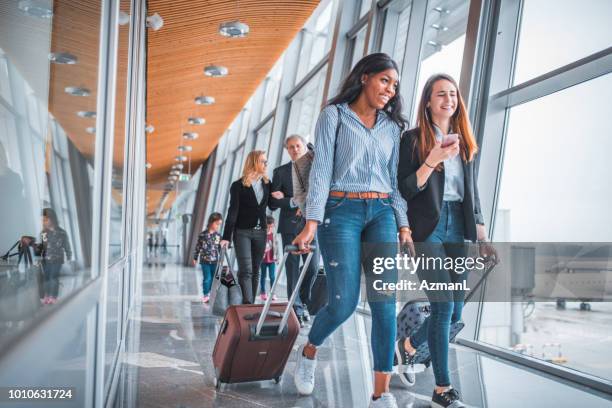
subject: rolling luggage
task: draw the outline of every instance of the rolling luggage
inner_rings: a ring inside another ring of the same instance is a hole
[[[288,302],[272,304],[272,297],[280,281],[289,252],[297,250],[295,246],[288,245],[284,249],[284,254],[279,268],[279,272],[265,304],[253,304],[229,306],[226,312],[218,334],[212,357],[215,370],[215,385],[218,390],[222,383],[231,383],[266,380],[274,380],[279,382],[299,331],[299,324],[292,306],[295,300],[313,254],[310,252],[301,271],[294,291]]]
[[[397,339],[402,338],[409,337],[417,331],[430,314],[430,304],[427,298],[408,301],[403,307],[397,318]],[[423,364],[428,367],[431,363],[431,357],[429,352],[428,343],[426,341],[417,348],[416,354],[411,359],[411,364]],[[464,302],[467,303],[494,268],[496,263],[491,261],[485,265],[486,267],[482,277],[474,286],[466,296]],[[464,328],[465,323],[461,320],[451,325],[449,338],[450,342],[453,342],[458,333]]]

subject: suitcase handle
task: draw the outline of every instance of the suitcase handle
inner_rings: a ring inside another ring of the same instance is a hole
[[[249,314],[244,316],[243,318],[246,320],[253,320],[259,317],[260,317],[261,313],[252,313],[254,314]],[[278,318],[281,318],[282,316],[283,315],[279,312],[275,311],[269,311],[267,315],[270,316]]]
[[[283,257],[280,265],[278,274],[270,291],[269,296],[265,303],[257,324],[255,331],[255,336],[259,336],[264,323],[265,319],[268,314],[272,302],[272,298],[275,293],[276,288],[281,278],[284,271],[287,258],[290,252],[298,251],[298,247],[294,245],[285,245],[284,250]],[[310,251],[305,261],[297,281],[293,292],[287,304],[278,328],[277,334],[281,334],[283,332],[293,305],[299,292],[300,287],[313,255],[313,251]],[[312,245],[311,244],[310,249],[316,249],[316,246]]]

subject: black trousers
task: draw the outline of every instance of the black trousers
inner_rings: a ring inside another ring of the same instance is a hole
[[[260,279],[259,268],[264,255],[266,242],[266,228],[259,229],[236,229],[234,236],[234,243],[238,265],[238,281],[241,288],[243,299],[243,304],[253,304],[256,297]]]
[[[317,245],[317,249],[314,252],[310,263],[303,281],[301,285],[293,307],[297,316],[303,316],[305,307],[310,303],[312,289],[318,272],[320,260],[320,250],[315,236],[312,245]],[[300,255],[289,254],[286,261],[287,291],[287,297],[290,298],[293,293],[299,277],[300,269]],[[295,233],[282,233],[281,236],[283,242],[283,246],[290,245],[297,234]],[[304,225],[304,220],[297,225],[297,232],[301,231]],[[302,256],[302,262],[306,262],[307,253]]]

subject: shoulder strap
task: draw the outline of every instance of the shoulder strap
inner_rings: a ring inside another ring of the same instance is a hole
[[[334,160],[335,158],[335,152],[337,144],[338,137],[341,124],[341,114],[340,110],[339,105],[335,105],[337,110],[337,124],[335,134],[334,153]]]

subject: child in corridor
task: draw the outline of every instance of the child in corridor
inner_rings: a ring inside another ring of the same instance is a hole
[[[271,216],[267,216],[267,235],[264,256],[261,266],[260,291],[260,297],[263,301],[267,300],[266,285],[266,275],[269,275],[270,285],[270,289],[274,285],[276,265],[279,259],[278,252],[278,247],[275,236],[275,219]],[[272,295],[273,300],[276,300],[276,295]]]
[[[203,293],[202,303],[208,303],[210,298],[210,292],[214,274],[219,260],[219,252],[221,237],[219,231],[222,221],[222,214],[215,212],[210,215],[208,221],[206,229],[199,234],[197,243],[194,252],[193,266],[197,265],[198,256],[203,275],[203,281],[202,285]]]

